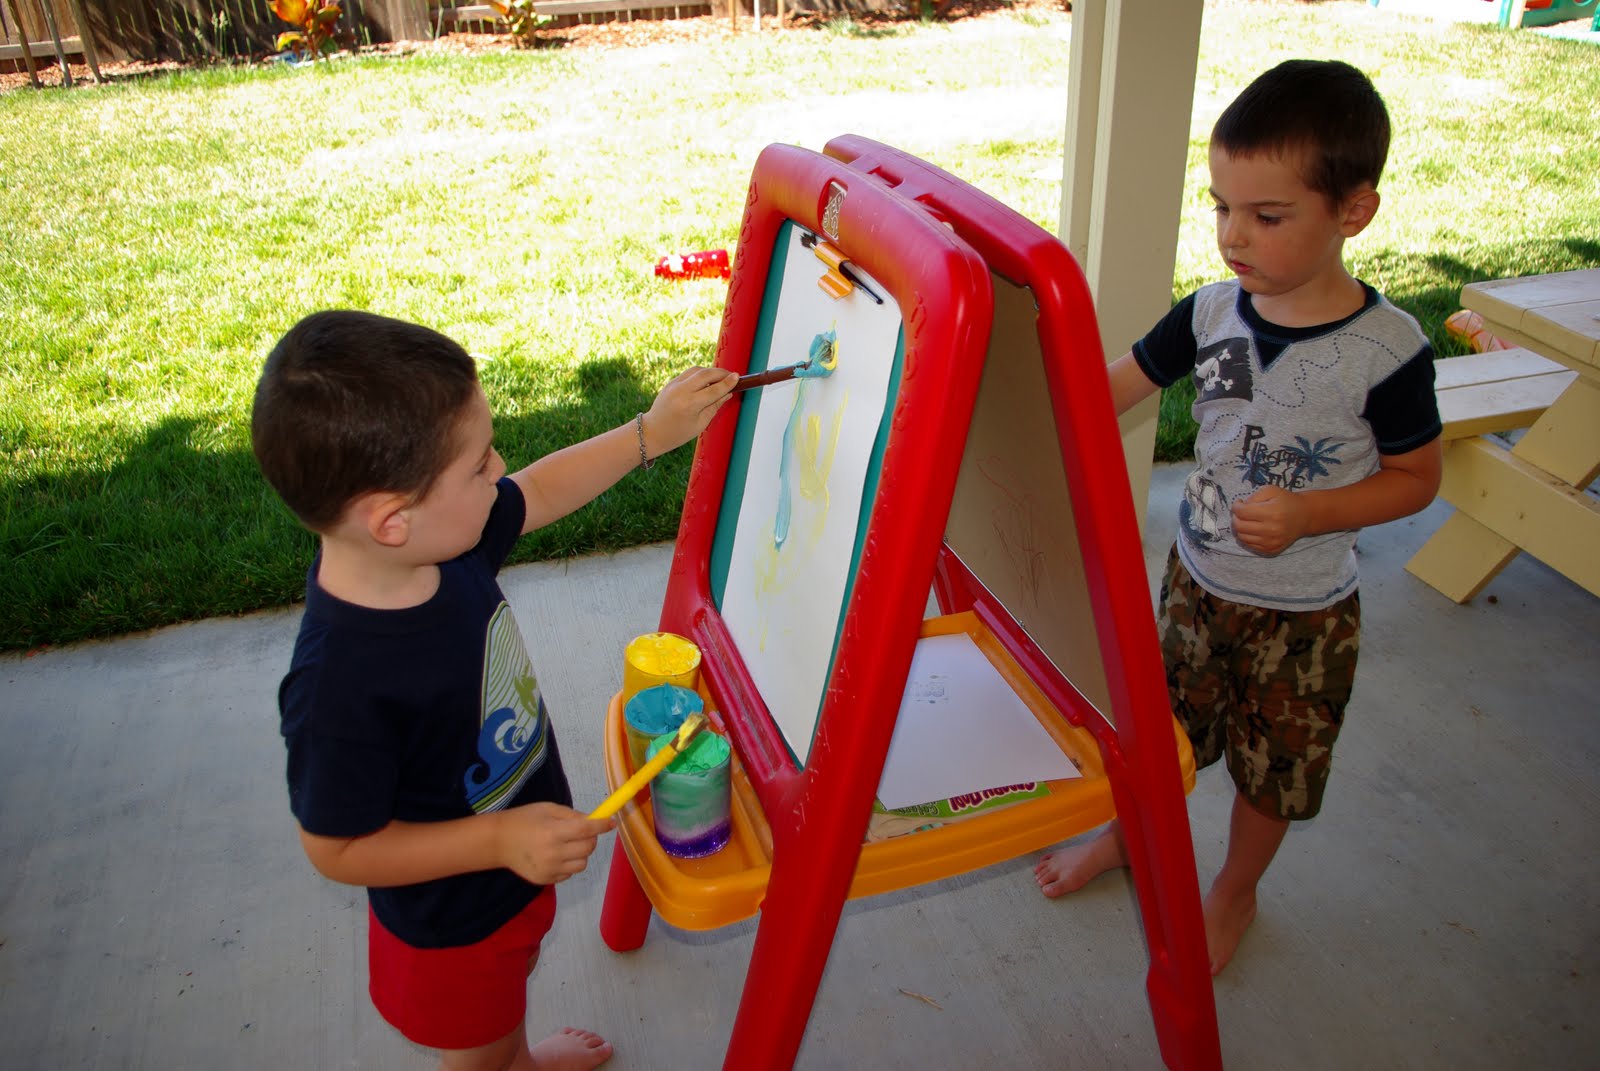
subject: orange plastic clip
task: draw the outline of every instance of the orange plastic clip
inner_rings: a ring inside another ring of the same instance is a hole
[[[819,287],[830,296],[836,299],[844,297],[850,293],[854,285],[837,270],[830,269],[817,279]]]
[[[814,253],[829,269],[819,281],[819,286],[832,297],[841,298],[858,289],[878,305],[884,304],[883,298],[873,291],[861,278],[858,272],[847,266],[848,258],[836,247],[824,242],[814,240],[806,243]]]
[[[812,245],[812,250],[818,259],[827,265],[828,270],[818,279],[818,284],[821,289],[835,299],[843,298],[853,290],[853,283],[839,270],[847,258],[839,249],[825,242],[818,241]]]
[[[839,249],[826,242],[817,241],[812,248],[817,258],[827,265],[831,269],[837,271],[847,258]]]

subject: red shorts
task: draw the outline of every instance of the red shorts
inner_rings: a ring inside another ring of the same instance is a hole
[[[442,948],[414,948],[389,932],[369,910],[369,992],[374,1005],[385,1019],[411,1041],[429,1048],[446,1050],[474,1048],[497,1041],[515,1029],[525,1018],[528,975],[554,919],[556,900],[555,888],[547,886],[525,909],[485,939],[466,946]]]

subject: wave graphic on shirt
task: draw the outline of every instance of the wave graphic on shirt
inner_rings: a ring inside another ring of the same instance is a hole
[[[476,814],[503,809],[547,758],[548,719],[533,669],[509,605],[502,602],[490,619],[486,632],[481,718],[477,749],[481,761],[470,766],[463,777],[467,802]]]

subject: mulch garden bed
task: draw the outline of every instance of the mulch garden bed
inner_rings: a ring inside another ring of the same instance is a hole
[[[733,34],[756,32],[750,16],[743,14],[736,30],[726,15],[670,19],[621,19],[539,30],[539,48],[618,48],[724,39]],[[363,55],[464,54],[515,51],[516,43],[509,33],[450,32],[433,41],[392,42],[362,48]],[[979,18],[1030,6],[1070,8],[1070,0],[955,0],[938,16],[943,20]],[[98,68],[108,83],[140,79],[196,65],[177,61],[101,61]],[[902,13],[860,13],[852,18],[865,26],[916,21],[915,4]],[[63,81],[59,64],[53,56],[35,58],[41,83],[48,88],[61,88]],[[93,89],[97,84],[83,57],[68,57],[74,89]],[[0,73],[0,92],[29,88],[30,82],[25,68]],[[785,19],[788,27],[807,28],[835,16],[801,12]],[[762,33],[776,30],[770,13],[762,19]],[[266,56],[237,63],[277,62]]]

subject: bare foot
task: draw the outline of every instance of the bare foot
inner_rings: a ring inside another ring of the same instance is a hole
[[[1212,976],[1218,975],[1231,960],[1244,934],[1256,916],[1257,904],[1254,887],[1242,894],[1229,894],[1218,891],[1215,884],[1203,901],[1203,918]]]
[[[613,1054],[612,1045],[599,1035],[591,1031],[565,1027],[561,1031],[546,1038],[530,1049],[537,1071],[588,1071],[607,1062]]]
[[[1107,827],[1089,841],[1059,849],[1042,857],[1034,869],[1035,878],[1044,895],[1049,898],[1055,898],[1078,890],[1094,878],[1107,871],[1126,866],[1127,862],[1120,837],[1114,827]]]

